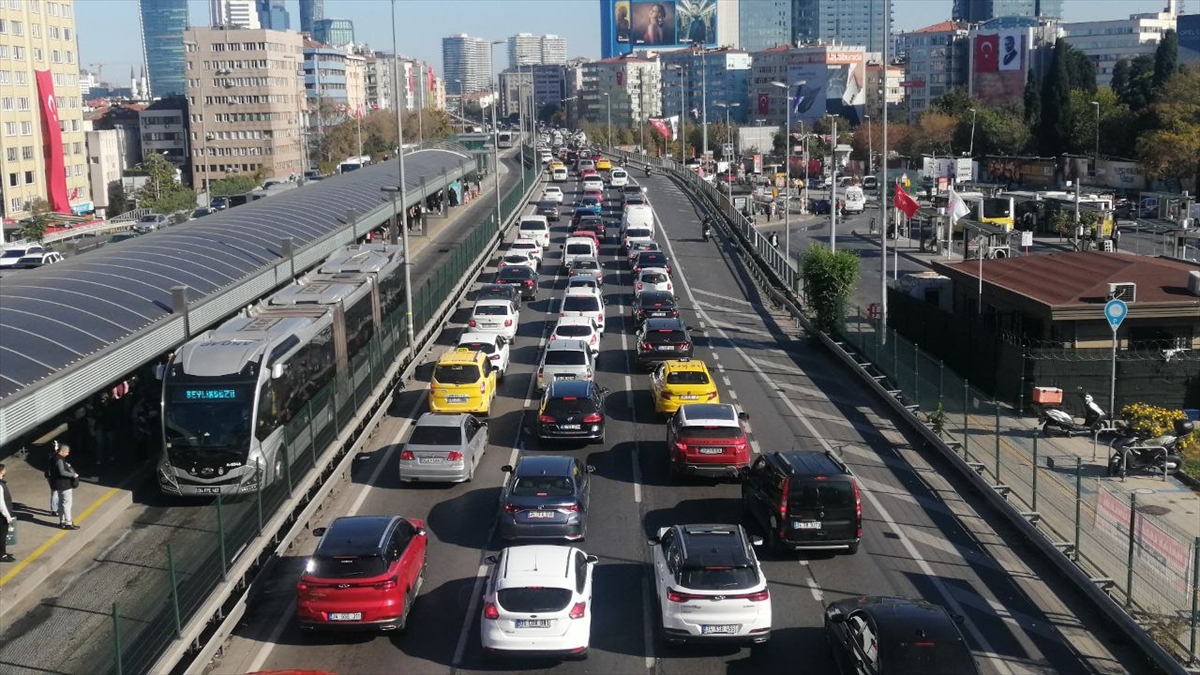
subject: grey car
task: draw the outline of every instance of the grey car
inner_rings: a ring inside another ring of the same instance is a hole
[[[508,464],[501,469],[512,476],[502,489],[500,504],[499,533],[504,540],[525,539],[564,539],[572,541],[583,540],[586,535],[586,517],[589,499],[590,475],[595,469],[571,456],[523,456],[514,467]]]
[[[137,222],[133,224],[132,229],[137,232],[142,233],[152,232],[170,226],[171,222],[167,216],[160,214],[145,214]]]
[[[425,413],[418,419],[408,440],[401,452],[399,463],[399,476],[402,482],[422,481],[433,482],[463,482],[472,480],[476,468],[484,455],[488,441],[488,424],[468,414]]]

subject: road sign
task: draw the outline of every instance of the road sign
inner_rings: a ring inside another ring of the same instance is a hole
[[[1107,302],[1104,309],[1104,314],[1112,329],[1115,333],[1127,315],[1128,310],[1127,305],[1124,301],[1118,299],[1114,299]]]

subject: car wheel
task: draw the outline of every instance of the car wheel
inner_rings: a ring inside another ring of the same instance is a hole
[[[405,609],[397,625],[397,632],[401,632],[406,629],[409,616],[411,612],[414,597],[411,588],[405,593]]]

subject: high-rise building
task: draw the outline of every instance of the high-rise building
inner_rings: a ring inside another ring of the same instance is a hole
[[[192,185],[203,190],[211,179],[224,177],[227,173],[253,173],[261,171],[265,176],[284,177],[299,176],[305,169],[301,112],[304,108],[304,82],[301,75],[304,55],[301,34],[260,29],[190,28],[185,35],[185,52],[187,61],[188,141],[192,162]]]
[[[187,0],[139,0],[139,16],[142,34],[143,60],[149,69],[150,96],[161,97],[183,94],[185,88],[183,40],[183,34],[188,25],[188,13]]]
[[[517,68],[521,66],[559,64],[566,63],[566,43],[565,39],[556,35],[549,35],[538,36],[528,33],[523,33],[507,38],[508,68]]]
[[[492,77],[491,43],[487,40],[462,34],[442,38],[443,69],[447,92],[453,95],[469,94],[489,90]]]
[[[324,7],[324,0],[299,0],[299,14],[300,32],[312,34],[316,21],[324,18],[323,5]]]
[[[792,20],[793,40],[803,43],[829,42],[866,47],[868,52],[881,52],[884,44],[884,11],[892,11],[892,0],[792,0]]]
[[[529,114],[528,98],[530,94],[533,82],[533,77],[530,66],[513,70],[507,70],[499,74],[500,107],[497,114],[505,118],[516,116],[520,113]]]
[[[1096,65],[1097,85],[1108,86],[1111,82],[1113,68],[1117,62],[1123,59],[1132,59],[1143,54],[1153,55],[1166,30],[1177,30],[1177,17],[1174,13],[1160,12],[1158,13],[1135,14],[1126,19],[1064,23],[1060,24],[1068,44],[1083,52]]]
[[[53,211],[63,213],[91,211],[90,195],[80,90],[73,0],[58,0],[54,3],[8,2],[0,13],[6,26],[0,33],[0,94],[4,104],[0,112],[0,218],[22,218],[29,215],[31,203],[44,198]]]
[[[1058,18],[1063,17],[1063,0],[954,0],[952,15],[953,20],[971,23],[979,23],[1001,17]]]
[[[213,26],[226,26],[239,28],[256,29],[261,28],[258,11],[254,0],[210,0],[210,9]]]
[[[541,65],[547,65],[564,64],[566,61],[566,55],[567,51],[565,38],[552,34],[542,35],[540,43],[541,53]]]
[[[290,30],[290,14],[286,7],[285,0],[256,0],[256,9],[261,27],[272,30],[283,31]]]
[[[896,56],[905,62],[905,99],[910,121],[929,109],[932,103],[954,88],[965,87],[968,82],[969,46],[967,41],[968,27],[965,22],[945,21],[912,31],[900,33],[896,36]]]
[[[792,0],[756,0],[742,3],[739,9],[739,47],[749,52],[755,52],[779,45],[792,43]]]
[[[1179,41],[1179,59],[1181,63],[1192,64],[1200,61],[1200,14],[1187,14],[1179,16],[1177,22]]]
[[[313,28],[312,37],[317,42],[336,47],[344,47],[355,43],[354,27],[353,22],[347,19],[335,19],[329,18],[316,21]]]
[[[582,84],[575,94],[582,118],[595,122],[604,123],[610,121],[617,126],[625,126],[662,115],[662,81],[660,59],[635,56],[627,56],[582,63]]]

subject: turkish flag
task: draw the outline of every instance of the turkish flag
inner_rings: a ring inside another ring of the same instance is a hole
[[[770,95],[766,92],[761,92],[758,94],[757,105],[757,114],[761,115],[765,115],[769,114],[769,109]]]
[[[977,35],[975,41],[974,55],[975,65],[974,71],[979,73],[988,72],[997,72],[999,68],[999,34],[993,35]]]
[[[920,206],[911,196],[900,187],[899,183],[895,184],[894,206],[900,209],[907,217],[912,218],[919,210]]]
[[[667,125],[665,121],[662,119],[651,118],[649,121],[654,128],[666,139],[670,140],[673,136],[672,131]]]

